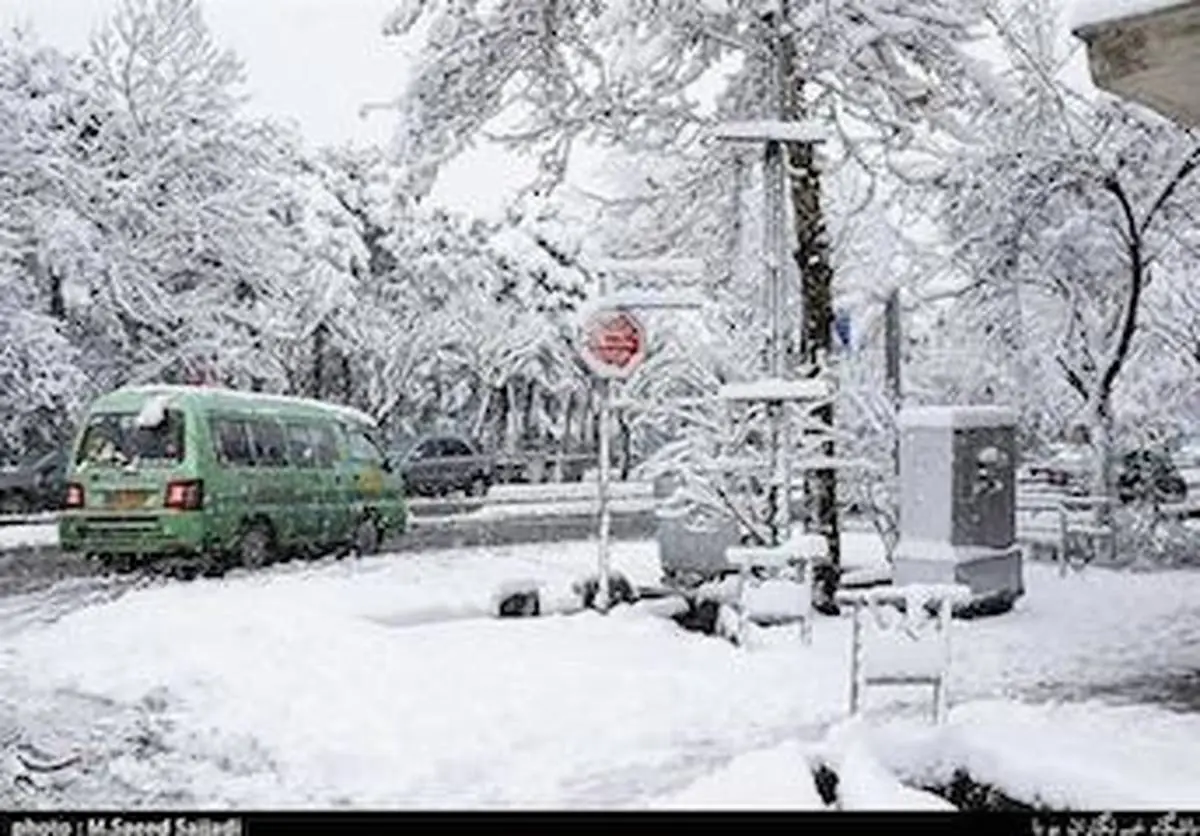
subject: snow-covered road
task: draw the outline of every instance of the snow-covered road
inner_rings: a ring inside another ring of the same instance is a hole
[[[514,620],[490,618],[495,591],[506,581],[529,578],[559,596],[594,567],[595,544],[559,543],[397,555],[362,561],[293,564],[190,583],[151,582],[138,589],[79,583],[80,594],[59,590],[8,599],[0,607],[0,673],[8,700],[0,721],[46,749],[82,752],[89,767],[57,790],[41,777],[42,789],[5,801],[73,806],[188,805],[252,807],[651,807],[704,794],[701,784],[733,759],[817,739],[846,713],[849,619],[818,619],[812,647],[803,647],[791,626],[761,631],[747,650],[682,630],[642,605],[613,612]],[[1170,675],[1200,666],[1200,573],[1123,574],[1098,570],[1061,579],[1047,566],[1027,566],[1028,594],[1008,616],[956,623],[952,701],[1086,696],[1130,678]],[[654,543],[618,543],[615,565],[637,582],[651,583],[659,577]],[[922,694],[900,690],[868,699],[871,717],[915,714]],[[739,800],[777,805],[779,788],[745,786]],[[852,535],[850,553],[868,563],[879,550],[865,535]],[[730,802],[713,789],[712,805]]]

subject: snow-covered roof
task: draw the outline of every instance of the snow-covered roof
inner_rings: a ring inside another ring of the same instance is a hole
[[[577,318],[582,322],[600,311],[611,309],[629,309],[634,311],[677,310],[698,309],[704,306],[706,300],[697,293],[688,291],[674,291],[670,292],[635,290],[627,290],[610,293],[590,299],[577,310]]]
[[[313,399],[266,393],[244,391],[209,385],[145,384],[147,385],[125,387],[117,391],[124,393],[200,395],[213,394],[232,399],[243,399],[257,403],[272,402],[282,405],[299,405],[331,411],[371,426],[377,426],[376,420],[367,414],[355,408]]]
[[[831,391],[827,381],[810,379],[802,380],[788,380],[776,378],[764,378],[759,380],[727,384],[720,388],[719,396],[722,400],[739,401],[772,401],[819,400],[830,397]]]
[[[737,141],[757,141],[776,140],[805,143],[826,141],[831,132],[824,124],[812,121],[800,122],[769,120],[744,121],[720,123],[712,128],[713,135],[721,139]]]
[[[905,604],[913,611],[920,608],[911,606],[915,603],[947,601],[960,604],[968,603],[972,598],[971,587],[960,584],[906,584],[898,586],[884,586],[861,590],[843,590],[837,594],[838,599],[847,603],[859,603],[872,606]]]
[[[907,407],[901,409],[899,416],[899,425],[909,427],[970,428],[1004,426],[1014,426],[1018,420],[1015,411],[1008,407],[990,406],[941,406]]]
[[[1073,30],[1151,14],[1175,7],[1197,5],[1198,0],[1077,0],[1072,7],[1069,27]]]

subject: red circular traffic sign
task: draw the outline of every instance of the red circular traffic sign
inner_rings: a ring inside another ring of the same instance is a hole
[[[616,309],[600,311],[589,317],[584,327],[583,361],[599,376],[621,378],[628,377],[638,367],[645,357],[647,337],[644,327],[638,318],[628,311]]]

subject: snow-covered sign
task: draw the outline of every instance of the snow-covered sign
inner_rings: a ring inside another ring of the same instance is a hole
[[[726,549],[727,561],[738,569],[736,616],[729,621],[739,644],[744,639],[747,620],[762,623],[800,622],[802,643],[809,645],[812,639],[812,599],[814,562],[823,556],[824,538],[818,546],[809,536],[793,536],[780,546],[732,546]]]
[[[582,359],[595,374],[607,378],[625,378],[631,375],[645,358],[647,335],[639,318],[629,311],[621,309],[611,309],[596,312],[585,322]]]
[[[606,294],[589,301],[580,308],[581,317],[585,322],[595,313],[612,309],[675,310],[695,310],[704,306],[704,299],[697,293],[684,291],[664,292],[637,290],[626,290]]]
[[[722,400],[733,401],[814,401],[828,398],[832,394],[827,381],[813,379],[797,380],[787,380],[775,378],[764,378],[758,380],[728,384],[721,387],[718,395]]]
[[[821,142],[828,138],[829,131],[823,124],[809,122],[795,122],[764,120],[729,122],[719,124],[712,129],[712,133],[717,138],[734,141],[774,141],[808,143]]]
[[[679,258],[609,259],[597,258],[587,260],[587,266],[594,270],[615,273],[688,273],[698,275],[704,272],[704,260],[696,258]]]
[[[832,326],[837,343],[841,348],[849,350],[853,348],[852,323],[850,311],[844,309],[840,309],[836,311]]]

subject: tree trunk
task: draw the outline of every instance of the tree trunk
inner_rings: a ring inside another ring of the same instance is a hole
[[[506,452],[510,452],[507,446],[507,430],[511,406],[510,389],[507,383],[498,388],[499,397],[498,404],[493,423],[494,443],[496,449]]]
[[[574,448],[572,437],[573,419],[577,401],[575,390],[569,391],[569,393],[563,409],[563,416],[561,434],[561,450],[564,455],[570,453]]]
[[[39,289],[44,288],[48,298],[47,311],[51,317],[61,322],[66,322],[66,304],[63,278],[56,271],[49,267],[39,258],[35,249],[28,252],[24,259],[26,267],[34,277],[35,284]]]
[[[1095,428],[1094,449],[1097,455],[1093,484],[1093,494],[1104,498],[1107,502],[1096,511],[1097,522],[1115,532],[1115,520],[1114,516],[1116,492],[1115,475],[1115,432],[1111,406],[1111,398],[1108,392],[1104,392],[1098,399],[1094,424]],[[1102,541],[1106,550],[1102,557],[1110,566],[1115,560],[1116,543],[1114,538],[1108,538]]]
[[[323,395],[325,382],[325,351],[327,336],[325,324],[321,322],[313,332],[309,389],[309,396],[320,399]]]
[[[526,445],[536,444],[539,439],[535,428],[534,413],[534,407],[536,402],[537,382],[531,379],[527,382],[524,395],[524,402],[522,412],[522,422],[521,435]]]
[[[349,404],[353,402],[354,386],[354,382],[349,355],[343,352],[340,357],[343,402]]]
[[[61,276],[53,270],[47,271],[49,283],[49,312],[51,317],[61,322],[65,322],[67,318],[64,287],[64,282]]]
[[[830,355],[832,347],[833,297],[832,288],[834,273],[831,264],[829,239],[822,204],[821,176],[814,143],[791,143],[788,147],[787,158],[796,244],[794,254],[802,284],[801,363],[817,374]],[[820,579],[823,594],[831,600],[836,590],[840,573],[840,531],[838,514],[836,470],[815,471],[807,481],[806,488],[816,528],[827,540],[832,569]],[[793,77],[795,46],[789,37],[780,40],[783,65],[786,69],[782,107],[784,120],[799,121],[806,117],[803,101],[804,81]],[[814,413],[821,422],[832,428],[835,420],[833,401]],[[834,442],[828,441],[823,446],[822,453],[827,456],[835,455]]]

